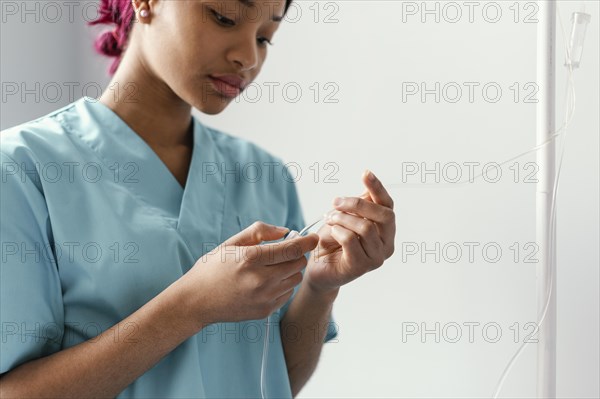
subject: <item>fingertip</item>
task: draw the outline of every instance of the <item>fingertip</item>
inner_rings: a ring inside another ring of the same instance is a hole
[[[281,226],[273,225],[271,225],[271,229],[272,228],[279,233],[286,233],[286,235],[289,231],[289,228]]]
[[[309,234],[308,233],[307,237],[311,237],[312,241],[313,239],[312,247],[314,248],[319,243],[320,237],[317,233],[313,232]]]
[[[367,180],[372,183],[375,183],[377,179],[374,173],[368,169],[367,168],[365,172]]]
[[[314,238],[318,240],[321,237],[315,232],[313,232],[309,234],[309,236],[313,236]]]

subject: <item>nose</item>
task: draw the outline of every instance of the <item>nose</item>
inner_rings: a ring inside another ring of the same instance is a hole
[[[255,36],[250,39],[245,38],[239,41],[237,45],[231,49],[228,56],[231,61],[239,65],[243,71],[252,69],[257,67],[259,60],[258,51]]]

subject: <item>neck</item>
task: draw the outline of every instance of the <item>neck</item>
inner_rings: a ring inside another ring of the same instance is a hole
[[[136,51],[132,48],[125,54],[120,66],[99,100],[116,113],[134,131],[151,146],[166,148],[172,148],[180,146],[191,146],[193,139],[191,106],[178,97],[166,84],[145,67],[140,57],[136,57]]]

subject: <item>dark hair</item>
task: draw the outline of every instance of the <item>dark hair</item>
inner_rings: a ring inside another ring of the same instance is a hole
[[[131,0],[100,0],[100,7],[98,19],[88,22],[89,25],[106,24],[116,24],[115,30],[105,32],[98,36],[95,41],[94,46],[97,52],[103,55],[115,58],[109,69],[109,74],[113,75],[117,69],[121,60],[121,56],[127,43],[134,19],[134,11]],[[293,0],[286,0],[284,16],[288,9]]]

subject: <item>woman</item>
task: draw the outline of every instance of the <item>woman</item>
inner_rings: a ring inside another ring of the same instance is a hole
[[[95,23],[116,23],[116,29],[99,37],[98,50],[117,59],[110,70],[114,77],[98,102],[84,97],[48,115],[2,132],[2,329],[1,397],[78,397],[91,396],[146,397],[260,397],[263,387],[269,397],[294,397],[314,372],[323,343],[338,335],[330,310],[341,286],[380,266],[393,252],[395,229],[393,202],[380,181],[368,173],[362,177],[367,189],[363,196],[345,198],[318,233],[281,241],[288,230],[305,226],[296,190],[281,159],[253,144],[206,126],[191,115],[191,106],[207,114],[219,114],[258,74],[266,57],[268,47],[291,1],[280,0],[230,1],[102,0],[101,16]],[[265,387],[260,386],[264,337],[269,341]],[[266,338],[265,319],[270,314],[275,324]],[[260,167],[261,176],[247,174],[247,166]]]

